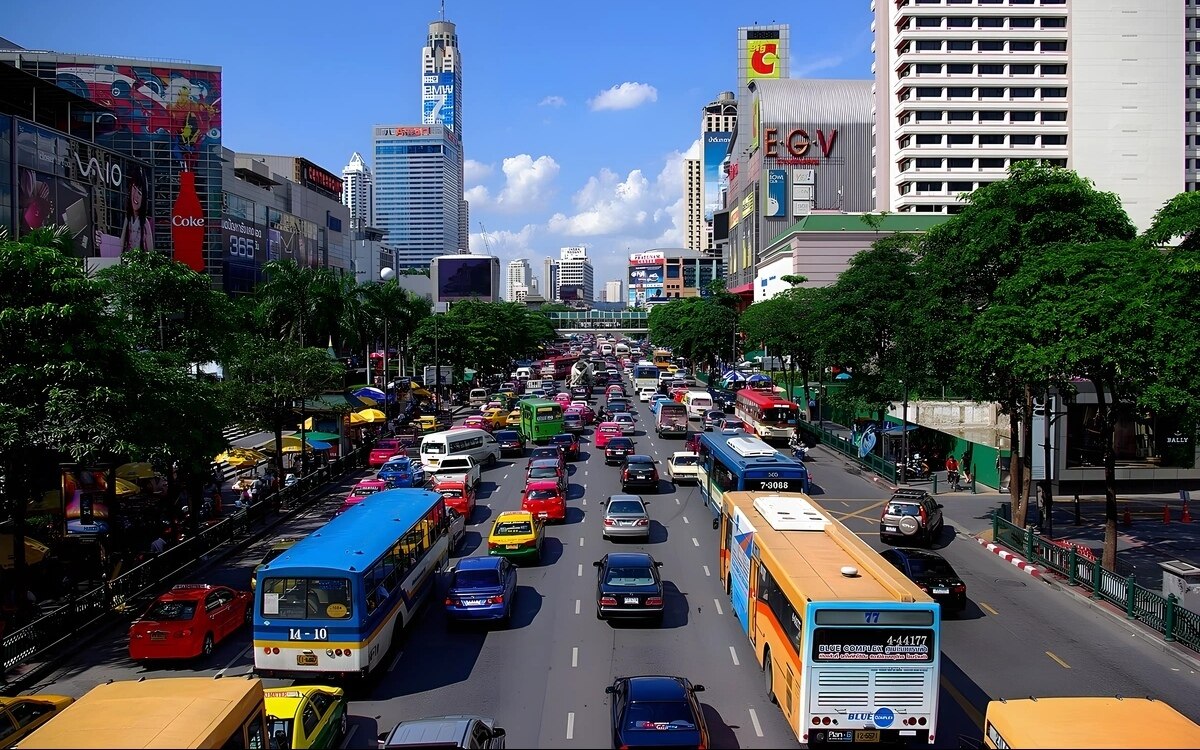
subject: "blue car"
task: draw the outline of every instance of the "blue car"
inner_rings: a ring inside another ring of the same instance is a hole
[[[517,574],[515,566],[504,557],[489,556],[462,558],[451,573],[451,578],[445,601],[445,611],[449,623],[491,621],[497,621],[506,626],[510,621],[516,590]]]
[[[378,479],[386,483],[389,488],[401,488],[422,487],[425,482],[425,472],[419,463],[413,462],[409,457],[393,457],[380,468],[378,474]]]

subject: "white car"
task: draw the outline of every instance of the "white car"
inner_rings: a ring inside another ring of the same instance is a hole
[[[667,462],[667,473],[673,483],[686,481],[694,483],[698,482],[699,454],[694,452],[681,451],[673,453]]]
[[[657,388],[645,387],[638,391],[638,397],[641,402],[649,402],[657,393]]]
[[[623,435],[635,435],[636,419],[633,414],[626,412],[618,412],[612,416],[611,421],[615,422],[619,424]]]

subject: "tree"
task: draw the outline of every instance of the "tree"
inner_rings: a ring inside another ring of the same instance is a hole
[[[267,333],[281,340],[292,340],[304,345],[314,341],[319,345],[325,344],[318,328],[326,324],[331,316],[326,307],[329,301],[328,270],[302,266],[291,260],[273,260],[264,265],[266,280],[255,288],[255,294]]]
[[[372,282],[359,285],[356,292],[361,298],[361,313],[359,317],[359,342],[375,344],[382,341],[386,332],[388,337],[388,346],[397,345],[401,353],[403,363],[407,362],[411,336],[420,321],[431,315],[430,302],[404,289],[393,279],[379,283]]]
[[[819,330],[822,317],[823,290],[816,288],[793,288],[779,293],[773,297],[750,305],[740,316],[738,325],[749,341],[762,342],[771,350],[787,358],[787,392],[790,398],[794,391],[796,374],[800,375],[803,386],[803,399],[806,404],[809,399],[808,384],[816,369],[816,359],[820,346]],[[791,277],[801,280],[795,283],[803,283],[803,277]]]
[[[719,354],[736,331],[737,313],[730,308],[705,298],[687,298],[673,300],[664,305],[656,305],[651,309],[648,319],[650,338],[655,344],[670,347],[675,355],[685,357],[697,367],[712,371]]]
[[[128,399],[128,385],[135,371],[128,357],[129,341],[122,323],[108,313],[101,288],[87,277],[81,261],[73,255],[72,241],[65,228],[36,230],[15,241],[0,233],[0,349],[0,467],[5,479],[5,496],[13,523],[14,574],[18,587],[25,585],[25,512],[39,490],[34,477],[38,469],[54,465],[62,451],[81,463],[127,448],[120,426],[127,409],[135,407]]]
[[[542,343],[554,339],[554,332],[547,318],[516,303],[502,302],[493,303],[476,300],[464,300],[451,306],[448,313],[420,322],[413,336],[414,352],[424,362],[433,363],[436,354],[441,363],[453,365],[457,376],[461,376],[464,369],[469,368],[484,374],[503,374],[510,360],[535,354]]]
[[[1142,235],[1148,242],[1158,245],[1167,245],[1179,239],[1178,249],[1188,251],[1200,251],[1200,193],[1192,192],[1185,192],[1177,195],[1156,212],[1150,228]],[[1192,256],[1194,252],[1189,252],[1188,257]]]
[[[1004,362],[1011,362],[1011,352],[1030,345],[1019,325],[981,324],[981,314],[997,303],[1020,310],[1028,301],[1000,295],[1001,283],[1018,272],[1024,262],[1067,245],[1133,239],[1135,231],[1115,194],[1097,191],[1093,185],[1072,171],[1023,161],[1010,167],[1008,178],[974,190],[960,212],[927,232],[920,244],[921,257],[918,267],[919,309],[912,329],[914,344],[923,351],[928,371],[948,382],[958,392],[973,400],[998,402],[1009,418],[1011,450],[1011,489],[1013,522],[1023,526],[1029,492],[1027,469],[1034,394],[1042,391],[1046,382],[1031,382]]]

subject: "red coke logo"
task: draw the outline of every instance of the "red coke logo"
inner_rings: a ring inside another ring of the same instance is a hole
[[[180,189],[172,209],[171,228],[174,259],[201,273],[205,271],[203,252],[205,229],[205,221],[203,212],[195,186],[195,173],[188,171],[179,173]]]

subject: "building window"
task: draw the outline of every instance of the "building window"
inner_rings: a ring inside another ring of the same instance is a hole
[[[990,145],[1004,145],[1006,136],[1002,134],[979,134],[979,146]]]
[[[979,17],[979,24],[980,28],[1002,28],[1004,24],[1004,19],[1001,17]]]
[[[1043,146],[1066,146],[1067,138],[1066,134],[1046,134],[1041,137]]]
[[[1010,118],[1012,122],[1033,122],[1035,119],[1036,112],[1031,110],[1018,110],[1010,112]]]
[[[973,145],[974,139],[974,134],[966,134],[957,133],[949,135],[949,145]]]
[[[1013,17],[1009,19],[1010,24],[1010,28],[1035,28],[1037,19],[1030,17]]]
[[[917,51],[941,51],[943,44],[941,40],[917,40]]]
[[[1001,169],[1005,167],[1005,158],[979,158],[979,169],[992,169],[999,168]]]
[[[918,122],[941,121],[944,113],[941,111],[918,111],[916,114],[916,118]]]
[[[942,65],[938,64],[918,64],[916,72],[921,75],[932,74],[940,74],[942,71]]]
[[[951,17],[947,19],[949,29],[950,28],[971,28],[973,25],[974,19],[970,17]]]
[[[1031,134],[1014,134],[1009,136],[1009,142],[1011,146],[1026,145],[1036,145],[1036,136]]]
[[[1032,98],[1035,94],[1035,89],[1031,87],[1014,87],[1009,89],[1010,95],[1013,98]]]
[[[1044,29],[1055,28],[1066,28],[1066,19],[1063,17],[1045,17],[1040,19],[1040,27]]]
[[[979,51],[1004,51],[1004,41],[998,40],[979,40],[978,45]]]
[[[1066,111],[1059,111],[1043,111],[1041,114],[1041,120],[1043,123],[1052,122],[1066,122]]]
[[[1005,112],[1001,110],[984,110],[979,113],[981,122],[1000,122],[1005,120]]]
[[[916,182],[916,190],[919,192],[939,192],[943,190],[943,182]]]
[[[1064,158],[1051,158],[1049,159],[1043,159],[1042,162],[1050,166],[1066,168],[1067,164],[1067,160]]]
[[[916,90],[916,96],[918,99],[925,98],[941,98],[943,90],[941,87],[918,87]]]
[[[968,99],[973,97],[974,93],[974,89],[971,87],[949,87],[948,92],[948,97],[952,99]]]
[[[1066,41],[1041,41],[1041,52],[1066,52]]]
[[[906,195],[910,193],[912,189],[912,183],[907,182],[900,184],[898,191],[900,195]]]
[[[911,144],[911,136],[905,136],[900,138],[898,142],[898,148],[903,149],[908,148]]]
[[[1064,64],[1041,64],[1041,75],[1065,75],[1067,71],[1067,66]]]
[[[903,173],[907,171],[912,165],[912,159],[904,159],[899,162],[899,172]]]
[[[955,193],[955,194],[972,191],[974,186],[972,182],[966,181],[956,181],[947,183],[949,192]]]
[[[979,94],[980,98],[1003,98],[1005,93],[1005,88],[1001,87],[979,87]]]
[[[1015,40],[1010,42],[1009,50],[1013,52],[1031,52],[1035,51],[1036,43],[1032,41],[1020,40]]]
[[[973,51],[973,42],[970,40],[948,40],[948,51]]]
[[[1035,66],[1031,64],[1014,64],[1010,66],[1010,74],[1015,76],[1018,75],[1035,75]]]
[[[1065,98],[1067,90],[1065,87],[1043,87],[1041,90],[1041,94],[1043,98]]]
[[[968,75],[972,74],[974,70],[974,66],[970,64],[949,64],[947,67],[947,73],[953,75]]]
[[[943,164],[943,159],[939,158],[916,158],[916,167],[919,169],[940,169]]]
[[[969,110],[962,110],[958,111],[950,111],[948,114],[950,122],[970,122],[974,120],[974,112]]]
[[[927,145],[941,145],[943,141],[943,136],[940,134],[918,134],[916,137],[916,143],[918,146]]]
[[[950,169],[970,169],[974,167],[974,159],[970,158],[949,158],[948,160]]]
[[[1005,65],[1001,64],[979,64],[979,71],[980,75],[1003,75],[1005,71]]]
[[[920,17],[916,19],[916,24],[918,28],[940,28],[942,24],[942,19],[938,17]]]

